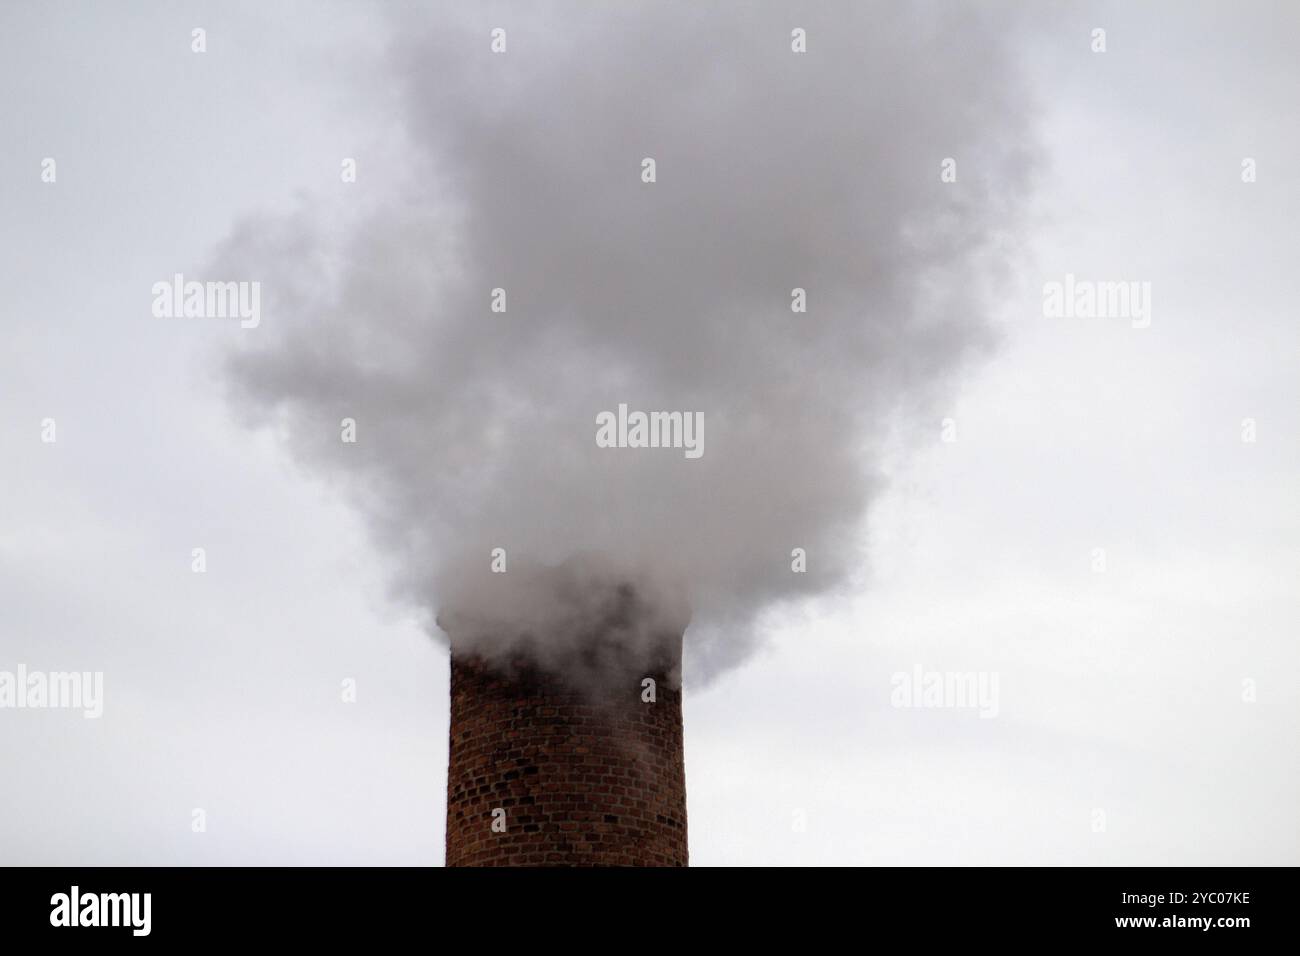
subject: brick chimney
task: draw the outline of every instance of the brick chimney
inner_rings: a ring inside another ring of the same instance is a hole
[[[446,850],[447,866],[687,866],[687,840],[681,691],[678,682],[681,647],[680,636],[648,666],[622,666],[598,679],[567,677],[517,656],[510,664],[492,663],[470,652],[452,651]]]

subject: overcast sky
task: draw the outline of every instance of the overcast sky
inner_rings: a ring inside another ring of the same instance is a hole
[[[1013,129],[1035,145],[1021,212],[988,257],[996,347],[942,375],[941,407],[905,421],[878,450],[881,483],[855,533],[863,558],[842,588],[770,608],[722,668],[687,669],[685,712],[692,864],[1298,864],[1297,665],[1300,553],[1296,251],[1300,13],[1289,3],[1007,5],[969,33],[972,45],[995,44],[1024,85]],[[610,71],[638,46],[625,21],[560,5],[546,17],[413,6],[379,17],[370,4],[14,4],[0,15],[0,608],[0,669],[103,671],[104,717],[54,710],[0,710],[0,862],[33,864],[442,863],[448,659],[419,604],[393,582],[394,552],[335,472],[315,467],[276,429],[251,430],[231,403],[221,364],[239,336],[275,335],[273,310],[255,330],[228,321],[154,318],[151,287],[178,272],[198,276],[246,225],[367,200],[410,175],[410,118],[385,79],[402,66],[393,40],[424,29],[505,26],[559,36],[581,19]],[[1043,285],[1066,277],[1150,282],[1151,320],[1045,317]],[[891,707],[891,675],[915,669],[998,674],[999,712]],[[820,5],[763,5],[774,55],[789,56],[789,29],[806,26],[810,59],[843,27]],[[683,26],[721,43],[758,43],[741,5],[714,4]],[[863,61],[861,83],[906,82]],[[340,182],[342,158],[358,158],[357,183]],[[586,67],[573,83],[617,85]],[[191,51],[193,28],[206,29],[206,53]],[[196,547],[206,549],[207,572],[191,572]],[[56,159],[57,181],[42,182],[44,158]],[[56,420],[57,442],[41,441],[44,419]],[[341,700],[343,680],[356,680],[356,703]],[[206,811],[206,833],[191,829],[194,809]],[[926,175],[939,188],[939,151]]]

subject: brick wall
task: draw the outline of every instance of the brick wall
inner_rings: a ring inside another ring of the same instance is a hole
[[[579,690],[556,675],[517,662],[508,669],[490,666],[472,655],[452,653],[446,855],[447,866],[616,865],[687,865],[686,816],[681,691],[669,686],[668,668],[647,669]],[[655,678],[656,702],[643,702],[642,678]],[[504,832],[493,832],[494,809],[504,809],[504,820]]]

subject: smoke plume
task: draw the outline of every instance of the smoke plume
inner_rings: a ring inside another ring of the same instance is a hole
[[[400,14],[383,70],[371,78],[377,110],[395,104],[403,179],[315,197],[293,215],[250,218],[226,241],[221,271],[261,279],[263,323],[243,336],[225,369],[233,406],[251,422],[275,425],[299,461],[341,483],[368,520],[401,597],[426,610],[458,644],[484,653],[563,658],[594,632],[633,648],[687,626],[687,660],[703,678],[741,659],[755,641],[755,617],[777,603],[834,589],[861,566],[861,520],[881,486],[880,450],[893,429],[915,427],[937,442],[939,409],[961,364],[991,344],[985,293],[1026,192],[1031,169],[1026,96],[1014,70],[1005,25],[943,4],[572,4],[549,7],[470,5]],[[671,448],[598,448],[597,415],[628,409],[703,415],[702,456]],[[944,159],[955,159],[956,182],[940,181]],[[340,440],[342,420],[355,420],[355,443]],[[806,30],[806,52],[792,51],[794,29]],[[505,52],[492,52],[492,30],[504,29]],[[794,548],[806,552],[806,572],[792,570]],[[806,312],[792,311],[796,288],[806,290]],[[643,182],[643,159],[654,159],[655,181]],[[504,290],[505,311],[493,311],[494,290]],[[506,572],[491,569],[499,547]]]

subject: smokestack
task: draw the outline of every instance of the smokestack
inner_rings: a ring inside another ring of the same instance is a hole
[[[990,296],[1028,198],[1037,155],[1029,130],[1033,106],[996,17],[937,17],[925,4],[833,4],[805,23],[820,52],[798,57],[783,46],[792,24],[777,4],[741,18],[707,4],[685,20],[675,5],[641,4],[612,15],[597,4],[575,4],[558,30],[544,14],[511,13],[511,54],[489,53],[478,7],[403,18],[368,99],[395,108],[378,153],[401,157],[362,191],[311,197],[292,212],[242,221],[208,272],[262,277],[267,321],[229,353],[233,404],[251,421],[273,426],[307,467],[337,482],[356,503],[391,574],[392,594],[434,619],[451,641],[453,689],[447,850],[449,863],[686,862],[680,700],[677,681],[657,682],[655,703],[641,702],[642,671],[618,663],[664,634],[690,634],[694,678],[703,682],[744,660],[761,638],[763,614],[846,585],[861,565],[861,520],[904,449],[931,442],[964,363],[997,340]],[[611,448],[602,430],[626,406],[641,415],[692,416],[708,442],[672,449],[626,434]],[[939,181],[943,157],[960,157],[961,183]],[[642,179],[645,160],[657,158],[657,179]]]
[[[622,657],[615,666],[602,659],[599,669],[543,666],[525,654],[504,663],[452,646],[446,853],[447,866],[687,866],[687,839],[681,690],[678,679],[681,645],[680,635],[659,651],[649,666],[635,666]],[[596,659],[600,649],[593,643],[585,649],[588,663]]]

